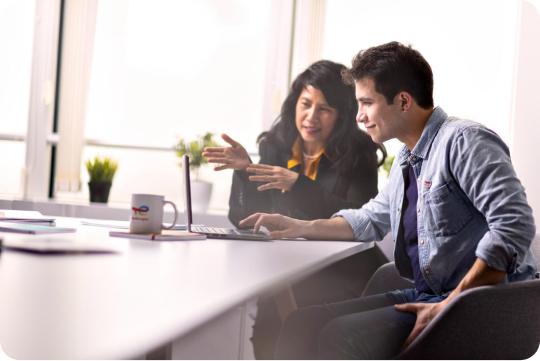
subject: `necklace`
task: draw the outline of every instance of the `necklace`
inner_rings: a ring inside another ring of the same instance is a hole
[[[320,155],[321,154],[313,155],[309,155],[305,153],[303,153],[304,158],[309,159],[315,159],[319,157]]]

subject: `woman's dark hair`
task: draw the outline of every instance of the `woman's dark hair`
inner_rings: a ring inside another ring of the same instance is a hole
[[[392,104],[395,96],[401,91],[405,91],[411,94],[419,106],[425,109],[432,108],[434,104],[433,99],[433,74],[430,66],[422,55],[411,47],[394,41],[360,51],[353,59],[351,68],[344,71],[343,76],[346,83],[354,84],[354,80],[359,80],[363,78],[369,78],[373,79],[376,91],[384,96],[388,104]]]
[[[324,95],[328,104],[338,112],[338,117],[332,132],[325,146],[325,152],[336,168],[343,174],[348,173],[357,162],[369,160],[377,161],[376,153],[377,149],[381,149],[381,158],[377,164],[381,165],[386,157],[386,151],[383,145],[375,144],[367,134],[359,129],[355,119],[358,109],[353,86],[344,82],[341,73],[347,69],[344,65],[325,60],[321,60],[314,63],[296,77],[282,106],[280,114],[268,132],[263,132],[256,141],[269,141],[283,154],[291,155],[292,146],[299,135],[295,122],[296,105],[302,91],[309,85],[321,91]]]

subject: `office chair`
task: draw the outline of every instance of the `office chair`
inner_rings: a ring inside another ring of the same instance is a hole
[[[465,291],[453,300],[448,305],[423,331],[412,344],[399,355],[398,359],[528,359],[538,350],[540,342],[540,279],[531,280],[501,285],[479,287]],[[362,295],[366,296],[396,289],[413,287],[413,283],[399,276],[393,261],[380,267],[369,280]],[[540,236],[537,235],[533,241],[533,253],[537,263],[540,263]]]

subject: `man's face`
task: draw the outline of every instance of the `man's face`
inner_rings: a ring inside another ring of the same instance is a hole
[[[376,91],[374,81],[370,78],[363,78],[355,81],[355,92],[358,105],[358,113],[356,119],[358,123],[362,123],[365,127],[367,132],[375,143],[381,143],[393,138],[399,138],[401,131],[400,127],[404,125],[400,120],[400,106],[395,98],[392,104],[388,104],[384,96]]]

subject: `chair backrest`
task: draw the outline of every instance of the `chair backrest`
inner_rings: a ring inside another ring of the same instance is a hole
[[[407,359],[526,359],[530,357],[537,351],[540,340],[540,280],[530,280],[495,286],[483,286],[465,291],[453,300],[449,304],[426,328],[421,334],[398,358]]]
[[[535,258],[539,272],[540,270],[540,233],[537,233],[533,239],[532,244],[532,249],[533,257]]]
[[[377,242],[376,241],[376,246],[381,250],[383,254],[387,257],[388,261],[394,261],[394,249],[395,243],[391,232],[389,232],[381,241]]]
[[[466,291],[453,300],[407,349],[398,357],[405,359],[436,359],[442,357],[450,359],[525,359],[530,357],[537,351],[540,340],[540,279],[518,282],[503,285],[478,287]],[[540,270],[540,233],[534,237],[532,244],[532,252]]]

